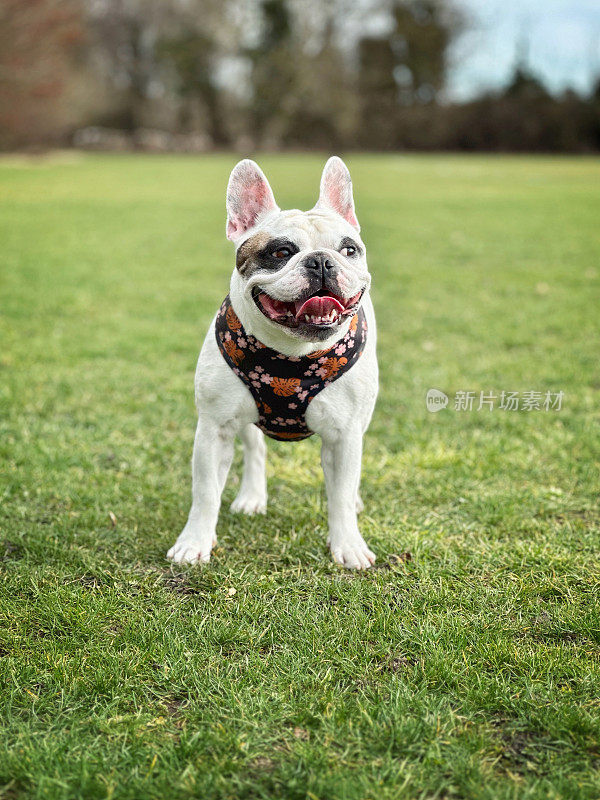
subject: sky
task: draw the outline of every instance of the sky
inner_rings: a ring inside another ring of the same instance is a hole
[[[469,29],[455,45],[447,93],[451,100],[466,100],[486,90],[504,86],[513,71],[519,49],[526,51],[528,64],[533,72],[541,78],[551,91],[558,92],[570,88],[586,94],[600,77],[600,0],[455,0],[455,4],[465,10],[470,21]]]

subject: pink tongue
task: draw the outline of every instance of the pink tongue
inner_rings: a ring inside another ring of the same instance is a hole
[[[344,308],[342,304],[336,299],[330,296],[320,297],[322,296],[316,296],[310,298],[303,303],[298,302],[295,306],[296,320],[301,316],[306,315],[320,317],[328,316],[331,311],[335,310],[339,313],[343,312]]]

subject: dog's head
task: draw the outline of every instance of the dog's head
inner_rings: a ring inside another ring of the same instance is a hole
[[[236,264],[231,284],[231,300],[246,329],[264,343],[285,350],[285,343],[326,343],[343,335],[370,285],[365,246],[359,235],[360,228],[355,214],[350,174],[341,159],[332,156],[325,165],[321,180],[319,200],[312,210],[305,212],[295,210],[281,211],[275,201],[270,185],[258,165],[249,159],[239,162],[231,173],[227,191],[227,237],[237,245]]]

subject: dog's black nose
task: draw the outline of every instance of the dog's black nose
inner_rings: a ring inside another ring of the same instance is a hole
[[[315,253],[306,259],[305,264],[306,268],[317,271],[324,272],[333,268],[334,264],[324,253]]]

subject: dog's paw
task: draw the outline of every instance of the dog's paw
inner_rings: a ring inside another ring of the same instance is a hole
[[[231,511],[244,513],[249,515],[266,513],[267,501],[266,497],[264,493],[253,491],[240,491],[230,506]]]
[[[357,515],[358,514],[360,514],[364,509],[364,503],[362,499],[360,494],[357,493],[355,505]]]
[[[175,543],[169,550],[166,557],[175,563],[182,564],[207,563],[210,559],[212,548],[216,543],[216,537],[197,534],[184,529],[184,530]]]
[[[375,563],[376,557],[374,553],[370,550],[362,537],[359,535],[350,539],[330,543],[330,547],[333,560],[338,564],[348,569],[353,569],[360,570],[369,568]]]

